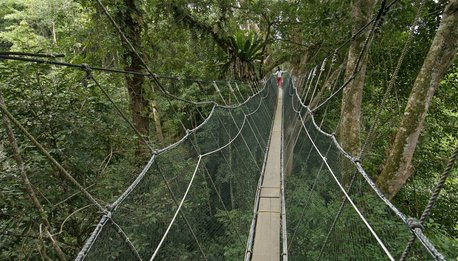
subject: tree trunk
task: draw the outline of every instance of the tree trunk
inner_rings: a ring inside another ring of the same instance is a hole
[[[126,75],[126,85],[130,99],[130,104],[132,115],[132,120],[134,125],[141,134],[147,136],[149,133],[149,121],[147,116],[148,102],[145,96],[144,89],[143,90],[144,77],[139,75]],[[142,13],[138,6],[136,5],[135,0],[124,0],[125,9],[118,12],[117,16],[124,26],[123,28],[126,37],[139,52],[141,48],[142,18]],[[140,58],[124,43],[123,61],[125,66],[125,70],[134,71],[141,71],[143,66]]]
[[[362,95],[368,56],[366,51],[358,65],[358,59],[369,31],[352,41],[348,54],[345,75],[345,82],[352,76],[355,69],[359,65],[359,72],[351,83],[344,88],[342,102],[342,121],[341,121],[339,133],[342,146],[347,152],[353,155],[358,155],[360,148],[360,131],[361,111]],[[368,22],[371,16],[375,4],[375,0],[357,0],[353,3],[352,10],[352,16],[355,21],[352,31],[354,34]]]
[[[141,134],[148,137],[149,131],[149,118],[147,117],[148,101],[146,100],[142,85],[143,85],[144,80],[143,76],[126,76],[126,87],[127,87],[130,99],[130,104],[132,116],[132,120],[134,125]],[[130,65],[132,66],[126,67],[126,70],[135,70],[133,64]]]
[[[156,101],[152,101],[151,106],[152,104],[152,112],[155,124],[156,134],[157,140],[158,138],[159,142],[163,142],[164,140],[163,132],[162,130],[161,119],[159,113],[157,109]]]
[[[377,184],[382,191],[386,194],[388,198],[392,199],[402,187],[413,171],[412,160],[419,136],[434,93],[441,79],[447,71],[453,60],[458,48],[458,0],[451,0],[445,9],[440,25],[420,71],[415,81],[404,112],[395,140],[384,168],[377,180]]]
[[[52,39],[53,39],[52,43],[54,46],[57,45],[57,37],[55,29],[55,23],[53,20],[52,25]]]

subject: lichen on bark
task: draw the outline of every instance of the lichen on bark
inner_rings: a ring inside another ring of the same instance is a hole
[[[412,175],[414,167],[412,161],[416,146],[434,93],[440,81],[447,71],[453,60],[457,51],[458,45],[458,0],[452,0],[446,7],[439,26],[428,53],[414,83],[393,145],[382,172],[377,179],[377,184],[382,191],[386,194],[389,199],[393,198],[406,182],[408,178]]]

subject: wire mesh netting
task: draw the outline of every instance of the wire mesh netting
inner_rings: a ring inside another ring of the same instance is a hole
[[[5,110],[9,111],[18,124],[12,122],[18,143],[25,148],[19,153],[30,167],[30,183],[43,198],[42,206],[50,225],[50,232],[60,244],[63,252],[69,256],[75,255],[78,250],[75,246],[89,233],[88,228],[99,217],[105,206],[116,200],[136,178],[150,158],[152,147],[157,148],[186,134],[186,129],[193,129],[207,117],[216,102],[226,105],[239,104],[256,92],[258,87],[247,82],[191,80],[174,77],[160,77],[159,83],[171,88],[169,93],[160,92],[149,77],[145,77],[143,107],[141,114],[143,124],[137,124],[139,113],[131,101],[131,96],[126,88],[124,75],[102,72],[86,67],[76,70],[72,67],[58,67],[47,64],[27,64],[17,61],[1,61],[11,69],[6,81],[1,93],[5,100]],[[24,197],[20,185],[10,191],[9,186],[18,182],[15,166],[9,167],[14,161],[12,155],[8,159],[8,175],[0,175],[2,189],[8,191],[0,202],[7,205],[7,219],[11,221],[2,223],[2,230],[21,237],[11,236],[2,237],[0,245],[8,246],[0,254],[0,259],[23,259],[27,256],[38,256],[48,243],[41,244],[42,238],[41,215],[32,211],[26,215],[22,215],[23,209],[29,209],[28,199]],[[250,102],[230,112],[230,107],[216,107],[215,114],[220,126],[212,125],[215,129],[227,125],[230,138],[235,137],[237,125],[221,122],[233,114],[230,120],[242,124],[245,111],[248,115],[255,108],[250,104],[259,102],[262,94],[262,112],[266,113],[265,92],[253,97]],[[247,119],[247,125],[261,144],[265,144],[263,125],[269,119],[264,117],[262,122],[258,122],[250,115]],[[204,147],[218,139],[217,145],[231,140],[212,130],[213,138],[199,144]],[[35,143],[17,126],[21,124],[43,149],[36,149],[30,145]],[[6,137],[3,120],[0,124],[0,137]],[[106,226],[108,231],[120,229],[114,223]],[[150,168],[157,168],[155,163],[143,172],[154,173]],[[28,227],[27,234],[22,235],[23,227]],[[3,145],[0,155],[4,161]],[[9,203],[21,201],[19,205]],[[12,152],[5,150],[8,157]],[[55,159],[56,164],[51,162],[50,158]],[[55,169],[59,163],[62,169]],[[35,72],[30,78],[30,70]],[[226,180],[219,180],[224,185]],[[26,249],[18,251],[13,248]]]
[[[332,134],[322,132],[319,128],[322,122],[316,122],[314,116],[299,98],[298,91],[290,80],[285,83],[284,111],[285,155],[285,188],[286,208],[288,220],[288,257],[293,260],[376,260],[399,259],[411,235],[411,230],[406,224],[406,217],[384,199],[358,162],[342,151]],[[421,244],[417,244],[410,256],[410,260],[434,260],[433,256],[429,254],[430,249]]]
[[[77,259],[93,260],[132,260],[156,258],[161,260],[242,259],[244,255],[246,240],[248,236],[258,182],[271,128],[276,101],[276,88],[273,79],[266,83],[266,87],[239,106],[215,106],[206,120],[197,128],[187,132],[182,140],[154,154],[145,168],[128,190],[111,206],[111,212],[103,217],[80,253]]]

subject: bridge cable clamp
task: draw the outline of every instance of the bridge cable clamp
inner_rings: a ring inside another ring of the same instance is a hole
[[[92,71],[91,67],[87,64],[82,64],[81,66],[82,69],[85,73],[85,75],[82,81],[83,86],[87,88],[88,86],[88,80],[92,78]]]
[[[323,62],[320,69],[321,72],[325,71],[325,69],[328,58],[325,58],[323,61]]]
[[[422,225],[420,221],[415,218],[411,217],[410,216],[407,220],[407,224],[411,230],[414,230],[418,228],[422,230],[422,231],[424,230],[424,226]]]
[[[337,50],[335,50],[332,56],[332,64],[335,64],[337,60]]]

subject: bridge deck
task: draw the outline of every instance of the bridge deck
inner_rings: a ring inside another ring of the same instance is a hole
[[[281,201],[280,194],[281,152],[282,140],[281,142],[283,97],[282,89],[279,89],[276,112],[272,131],[270,147],[268,153],[266,166],[260,194],[260,198],[257,217],[255,234],[252,260],[280,260],[280,255]]]

